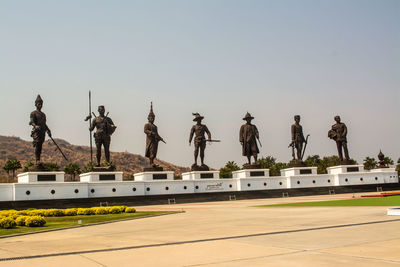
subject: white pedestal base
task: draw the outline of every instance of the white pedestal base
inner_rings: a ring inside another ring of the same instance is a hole
[[[80,174],[80,182],[107,182],[122,181],[123,179],[123,172],[88,172],[90,173],[86,173]]]
[[[301,175],[317,175],[317,167],[291,167],[293,168],[289,168],[283,169],[281,171],[281,176],[286,177]]]
[[[134,177],[135,181],[157,181],[174,180],[174,172],[172,171],[157,171],[155,172],[143,172],[134,174]]]
[[[18,183],[26,183],[47,182],[64,182],[64,172],[52,172],[48,171],[46,172],[28,172],[22,173],[17,175],[18,179]]]
[[[328,174],[339,174],[346,173],[363,172],[364,170],[364,166],[362,165],[340,165],[336,166],[330,167],[327,168]]]
[[[233,171],[232,174],[233,178],[237,179],[238,178],[256,178],[269,177],[269,169],[241,169],[243,170]]]
[[[219,171],[192,171],[190,172],[182,173],[182,180],[192,180],[209,179],[219,179]]]
[[[390,215],[395,216],[393,215],[397,216],[400,216],[400,208],[388,208],[387,211],[387,215]]]

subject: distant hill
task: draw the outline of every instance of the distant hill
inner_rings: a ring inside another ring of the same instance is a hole
[[[5,162],[10,159],[18,159],[21,163],[23,167],[30,161],[35,161],[34,150],[31,141],[25,141],[18,137],[1,136],[0,134],[0,177],[2,182],[8,175],[3,169]],[[131,180],[133,174],[141,171],[148,163],[148,159],[140,155],[126,152],[111,152],[111,159],[117,167],[117,170],[124,172],[124,179]],[[73,145],[62,139],[55,139],[55,140],[69,160],[78,164],[82,169],[90,162],[90,148],[87,146],[81,146]],[[56,150],[56,147],[50,139],[43,144],[42,157],[42,162],[55,162],[63,169],[68,162],[65,161],[59,151]],[[156,160],[155,162],[166,170],[171,170],[175,172],[175,175],[180,175],[181,173],[189,170],[189,168],[180,167],[164,161]],[[23,172],[21,168],[17,173]],[[104,158],[104,153],[101,157]]]

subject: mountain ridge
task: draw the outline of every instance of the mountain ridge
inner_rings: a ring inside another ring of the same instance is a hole
[[[67,163],[71,162],[77,163],[82,170],[90,161],[90,147],[86,146],[74,145],[65,140],[55,138],[55,140],[69,160],[68,162],[63,157],[51,140],[48,140],[43,143],[42,156],[42,162],[53,162],[58,164],[61,171]],[[34,161],[35,157],[32,142],[24,140],[19,137],[13,136],[4,136],[0,135],[0,178],[9,177],[6,171],[2,168],[7,160],[16,159],[21,162],[22,167],[26,166],[29,161]],[[148,159],[140,155],[127,152],[110,152],[111,156],[111,159],[116,166],[118,171],[124,171],[124,179],[128,180],[132,180],[133,173],[141,172],[148,164]],[[189,168],[178,166],[168,162],[156,159],[155,162],[166,170],[170,170],[174,171],[175,175],[181,175],[182,172],[189,171]],[[21,173],[23,169],[19,169],[16,173]],[[94,158],[96,149],[94,147]]]

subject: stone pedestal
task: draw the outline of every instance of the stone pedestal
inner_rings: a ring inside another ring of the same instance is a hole
[[[369,171],[375,173],[390,172],[396,172],[395,168],[391,168],[387,167],[388,168],[380,168],[372,169]]]
[[[182,179],[185,180],[191,180],[210,179],[219,179],[219,171],[192,171],[190,172],[182,173]]]
[[[233,178],[237,179],[242,178],[258,178],[269,177],[269,169],[242,169],[244,170],[233,171],[232,174]]]
[[[59,172],[45,171],[43,172],[28,172],[22,173],[17,175],[18,179],[18,183],[24,183],[49,182],[64,182],[64,172]]]
[[[339,174],[346,173],[363,172],[364,170],[364,166],[362,165],[340,165],[336,166],[330,167],[327,168],[328,174]]]
[[[174,180],[174,172],[172,171],[156,171],[154,172],[143,172],[134,174],[134,177],[135,181],[157,181]]]
[[[92,172],[80,174],[80,182],[107,182],[122,181],[123,179],[123,172],[118,172],[110,171],[108,172]]]
[[[286,177],[302,175],[317,175],[317,167],[292,167],[290,168],[283,169],[279,172],[281,172],[281,176]]]

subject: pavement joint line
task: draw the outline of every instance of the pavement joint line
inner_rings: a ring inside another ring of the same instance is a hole
[[[224,240],[230,240],[234,239],[247,238],[272,235],[287,234],[301,232],[313,231],[340,228],[360,226],[375,224],[387,223],[394,222],[399,222],[400,219],[390,219],[392,220],[387,220],[357,223],[337,225],[325,226],[312,228],[308,228],[292,230],[285,230],[281,231],[251,234],[234,236],[221,237],[200,239],[196,240],[179,241],[175,242],[163,243],[159,243],[143,245],[139,245],[123,247],[98,249],[77,251],[53,253],[34,255],[15,257],[4,258],[0,258],[0,262],[5,261],[9,261],[29,259],[43,258],[52,257],[85,254],[118,251],[136,249],[144,248],[148,248],[168,246],[178,245],[191,244]]]
[[[81,257],[86,259],[99,265],[104,267],[108,267],[107,266],[91,258],[84,255],[78,255]]]
[[[129,218],[125,218],[121,219],[102,222],[93,223],[81,225],[72,226],[59,228],[43,230],[32,232],[14,234],[10,235],[0,236],[0,239],[16,237],[27,235],[37,234],[50,232],[66,230],[78,228],[85,227],[100,225],[113,223],[141,219],[156,217],[175,214],[185,213],[185,211],[168,211],[168,213],[160,214],[156,214],[137,217]]]
[[[227,261],[223,261],[213,262],[198,264],[188,265],[184,265],[184,267],[190,267],[201,266],[205,266],[214,264],[218,264],[232,262],[237,262],[251,260],[258,259],[267,258],[275,256],[279,256],[295,254],[304,252],[308,252],[307,251],[299,249],[298,251],[295,251],[283,253],[279,253],[271,255],[260,256],[256,257],[242,258],[235,259]]]
[[[380,261],[384,262],[399,263],[399,260],[385,259],[380,258],[368,257],[354,255],[338,253],[333,253],[321,251],[315,250],[311,252],[313,252],[321,254],[325,254],[337,256],[343,256],[356,258],[360,259],[371,260]]]

